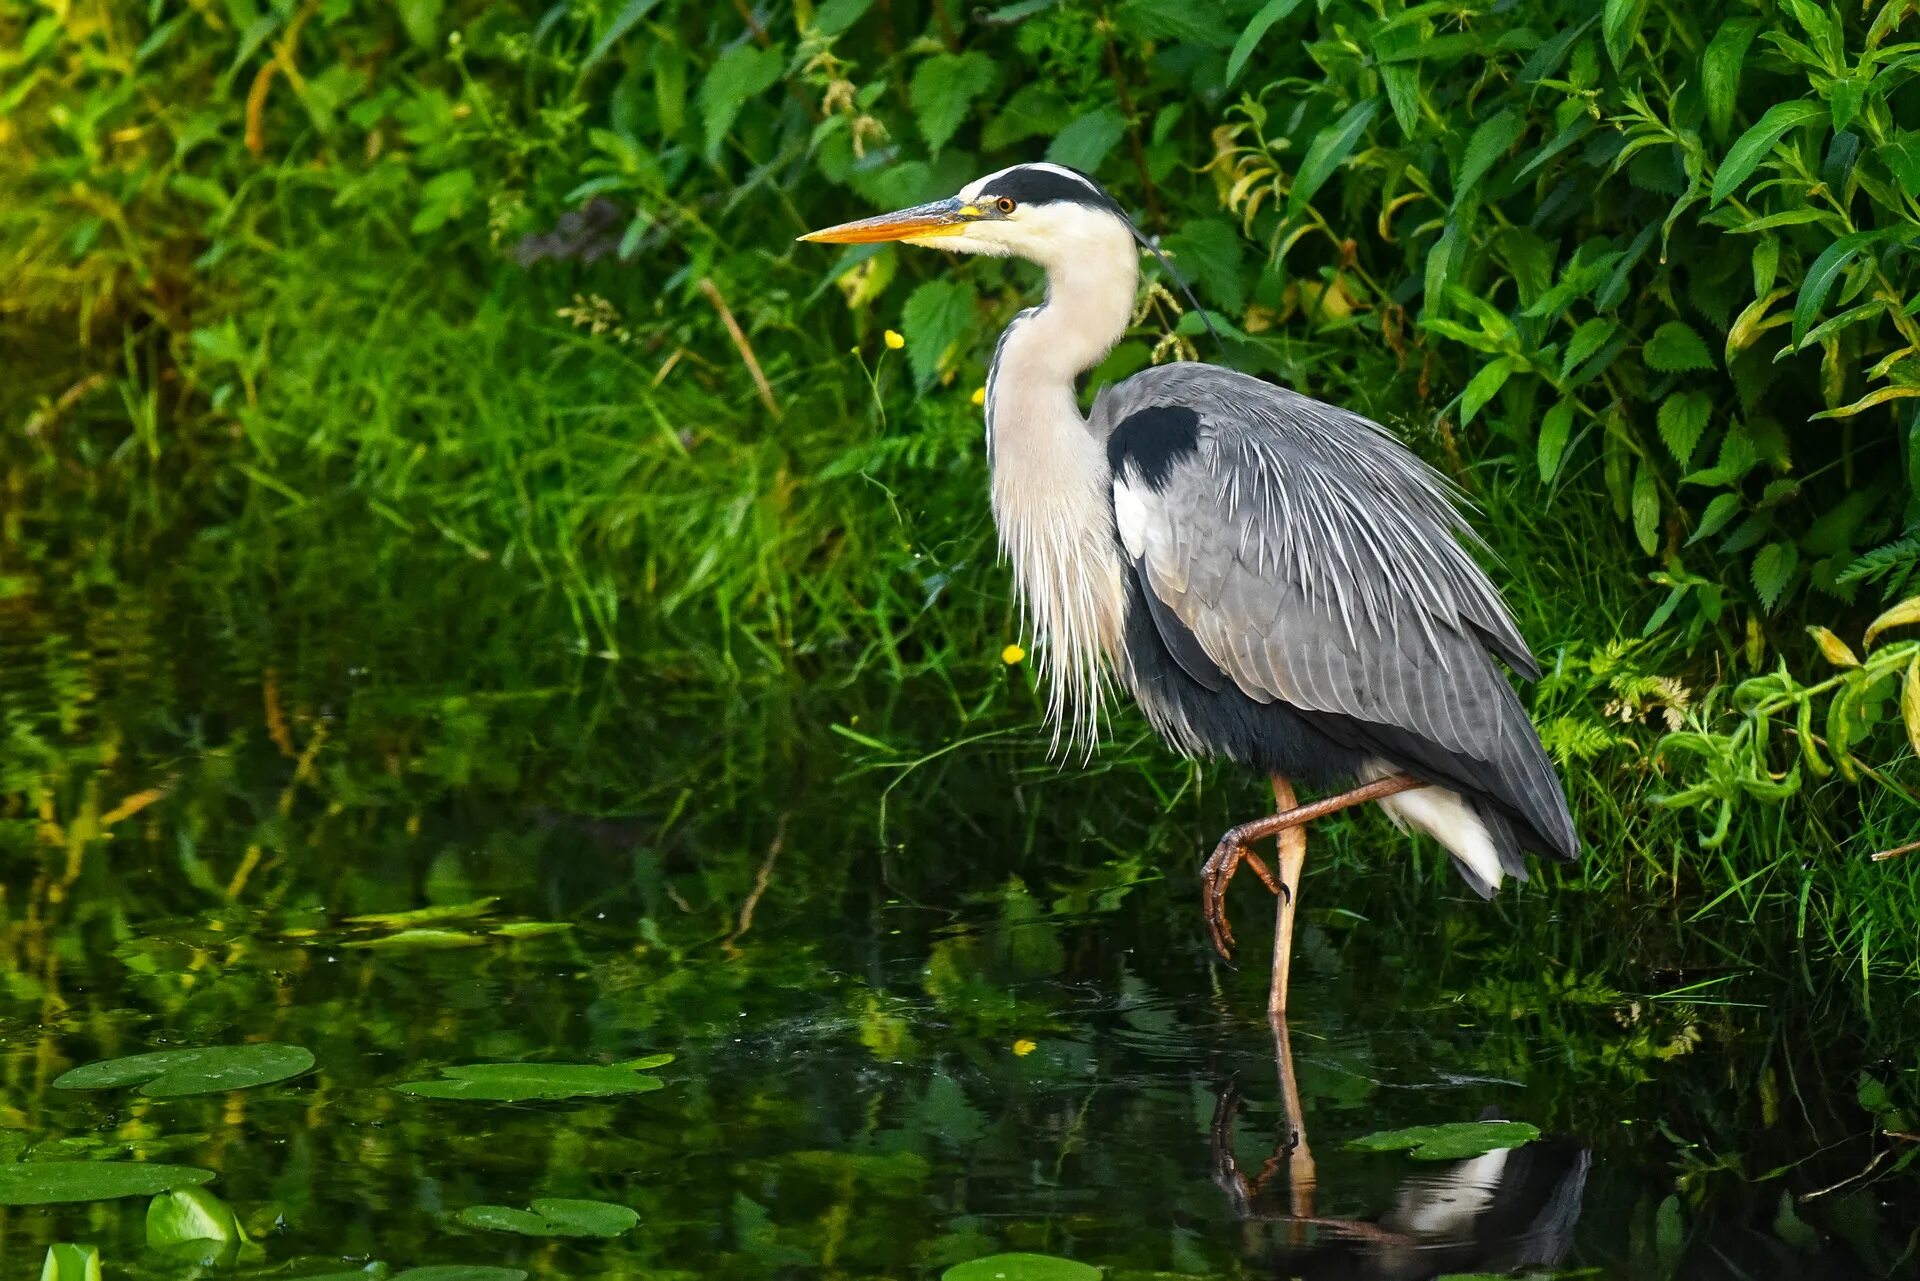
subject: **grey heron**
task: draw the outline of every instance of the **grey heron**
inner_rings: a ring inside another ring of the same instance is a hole
[[[1188,361],[1155,366],[1099,391],[1087,416],[1080,413],[1075,384],[1115,346],[1132,320],[1139,273],[1138,234],[1121,206],[1090,176],[1062,165],[1029,162],[986,175],[950,198],[809,233],[801,240],[846,244],[892,242],[1032,261],[1046,272],[1046,301],[1019,313],[1000,336],[986,384],[985,414],[993,516],[1035,639],[1055,731],[1091,742],[1108,682],[1124,685],[1163,738],[1181,753],[1243,762],[1269,775],[1279,812],[1229,829],[1202,869],[1204,913],[1214,947],[1230,958],[1234,940],[1224,905],[1228,881],[1247,865],[1278,898],[1269,1012],[1285,1011],[1295,903],[1306,849],[1304,822],[1374,800],[1400,825],[1431,834],[1472,889],[1489,898],[1505,875],[1526,878],[1525,851],[1572,862],[1579,846],[1560,781],[1518,697],[1494,659],[1532,680],[1540,671],[1504,603],[1466,547],[1474,541],[1453,487],[1377,423],[1238,371]],[[1313,804],[1297,804],[1294,781],[1359,784]],[[1278,865],[1271,869],[1250,844],[1277,835]]]

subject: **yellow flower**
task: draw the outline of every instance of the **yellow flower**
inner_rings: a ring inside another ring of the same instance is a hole
[[[976,407],[984,406],[986,399],[986,388],[983,386],[973,392],[971,398],[971,403]]]
[[[1020,1038],[1013,1043],[1012,1050],[1015,1056],[1024,1057],[1030,1054],[1037,1048],[1037,1044],[1034,1040],[1026,1038]]]
[[[1016,665],[1023,661],[1026,655],[1025,651],[1018,643],[1007,645],[1001,652],[1002,662],[1010,666]]]
[[[887,329],[884,335],[884,342],[889,349],[898,350],[905,346],[905,338],[895,330]]]

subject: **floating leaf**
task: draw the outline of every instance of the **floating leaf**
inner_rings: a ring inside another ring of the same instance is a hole
[[[54,1088],[78,1090],[106,1089],[144,1083],[139,1093],[150,1098],[167,1098],[218,1093],[282,1081],[310,1070],[316,1062],[311,1052],[299,1046],[268,1043],[158,1051],[97,1062],[67,1071],[53,1082]]]
[[[43,1264],[39,1281],[101,1281],[101,1262],[97,1246],[64,1243],[50,1246]]]
[[[1642,355],[1648,367],[1661,372],[1683,372],[1713,368],[1713,360],[1701,336],[1687,323],[1675,320],[1666,322],[1659,326],[1643,347]]]
[[[639,1223],[639,1215],[627,1206],[602,1201],[556,1198],[536,1198],[527,1211],[492,1205],[471,1206],[461,1211],[457,1219],[464,1225],[484,1230],[510,1232],[529,1236],[614,1238],[630,1230]]]
[[[344,948],[366,950],[452,950],[486,945],[488,941],[486,937],[468,931],[429,927],[408,929],[377,937],[353,940],[342,944]]]
[[[1517,1147],[1540,1137],[1538,1129],[1529,1123],[1513,1121],[1473,1121],[1421,1126],[1378,1132],[1350,1141],[1346,1146],[1350,1149],[1375,1152],[1406,1151],[1412,1158],[1424,1160],[1454,1160],[1478,1156],[1496,1150]]]
[[[650,1092],[665,1088],[662,1080],[617,1066],[587,1064],[509,1063],[443,1067],[444,1079],[403,1082],[393,1088],[407,1094],[438,1099],[508,1102],[620,1096]]]
[[[195,1186],[168,1191],[155,1196],[148,1206],[145,1225],[148,1246],[165,1247],[195,1241],[242,1242],[247,1239],[231,1207],[203,1188]]]
[[[488,896],[457,904],[441,905],[402,911],[364,914],[346,918],[344,924],[401,928],[448,921],[471,919],[486,915],[501,901],[499,896]]]
[[[1030,1253],[1014,1252],[983,1257],[953,1266],[943,1272],[941,1281],[1097,1281],[1102,1274],[1099,1268],[1059,1257]]]
[[[49,1161],[21,1163],[0,1167],[0,1205],[15,1206],[89,1202],[148,1195],[209,1183],[215,1176],[213,1172],[192,1167],[150,1163],[99,1161]]]

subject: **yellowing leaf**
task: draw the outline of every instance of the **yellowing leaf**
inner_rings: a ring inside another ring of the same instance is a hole
[[[1806,630],[1813,636],[1823,655],[1830,662],[1841,667],[1859,667],[1860,662],[1851,649],[1834,632],[1823,626],[1811,626]]]
[[[1911,746],[1916,756],[1920,756],[1920,654],[1916,654],[1905,675],[1901,704],[1903,720]]]
[[[1870,648],[1879,634],[1894,627],[1920,623],[1920,594],[1905,600],[1884,612],[1871,623],[1865,634],[1865,645]]]

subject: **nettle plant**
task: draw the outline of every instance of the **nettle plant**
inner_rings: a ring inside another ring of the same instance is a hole
[[[1443,413],[1505,437],[1557,488],[1596,464],[1608,500],[1670,588],[1646,632],[1682,623],[1692,635],[1733,622],[1729,591],[1768,615],[1809,588],[1850,602],[1863,586],[1889,600],[1920,579],[1920,270],[1920,132],[1914,129],[1920,50],[1911,0],[1867,7],[1753,0],[1687,5],[1630,0],[1513,6],[1272,0],[1247,29],[1249,87],[1216,134],[1219,195],[1276,266],[1315,285],[1304,297],[1328,320],[1372,314],[1390,343],[1411,323],[1459,392]],[[1269,74],[1295,59],[1278,23],[1315,8],[1300,74]]]

